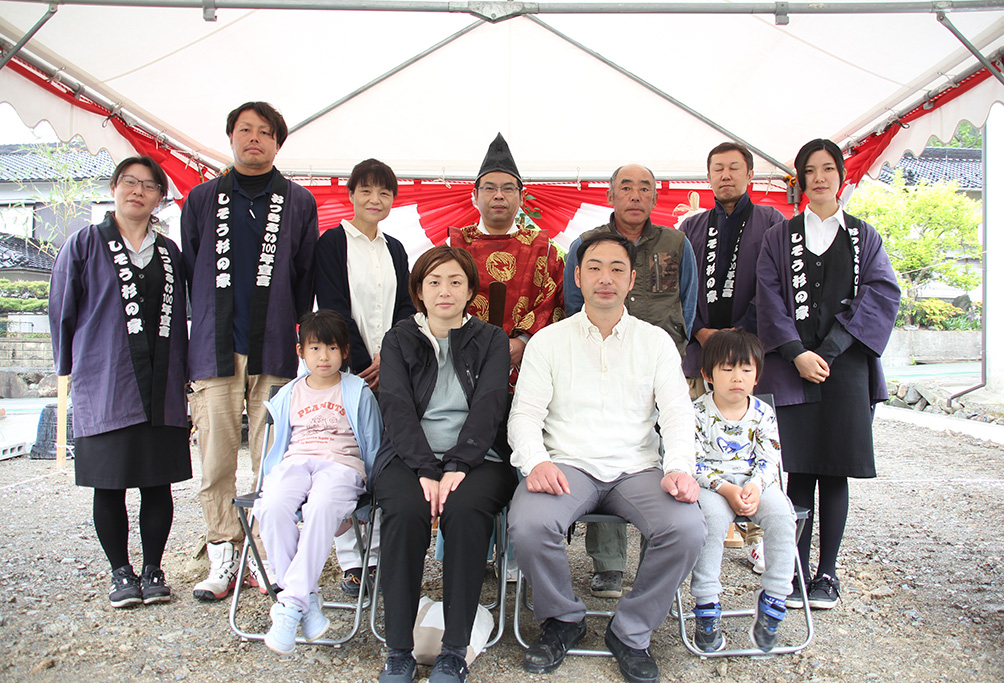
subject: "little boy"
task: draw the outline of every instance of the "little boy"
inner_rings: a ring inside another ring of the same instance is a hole
[[[780,448],[776,418],[770,406],[751,395],[763,367],[763,347],[755,336],[740,329],[719,331],[708,340],[701,350],[701,371],[712,390],[695,401],[696,477],[701,487],[699,502],[708,527],[708,536],[694,569],[691,584],[691,592],[697,603],[694,613],[696,617],[695,647],[705,652],[716,652],[726,647],[721,629],[720,576],[724,540],[730,525],[738,515],[748,517],[764,529],[765,567],[757,597],[757,613],[749,632],[754,645],[765,652],[771,650],[777,642],[779,625],[785,614],[785,601],[791,590],[792,569],[795,559],[795,517],[791,503],[781,489],[779,478]]]
[[[271,400],[264,403],[275,421],[275,441],[261,465],[265,473],[259,498],[254,507],[262,541],[275,572],[274,580],[281,589],[270,611],[272,625],[265,638],[266,645],[278,654],[292,654],[298,625],[307,642],[321,638],[330,625],[324,614],[317,581],[330,553],[335,533],[356,508],[357,500],[366,491],[366,478],[380,444],[382,423],[377,402],[363,379],[340,371],[349,351],[349,332],[342,315],[327,309],[304,315],[299,322],[298,354],[304,361],[309,372],[288,384]],[[297,510],[302,513],[302,529],[297,529]]]

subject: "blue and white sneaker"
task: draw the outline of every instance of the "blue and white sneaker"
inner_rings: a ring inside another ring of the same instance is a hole
[[[315,641],[323,636],[330,626],[330,621],[323,613],[323,600],[319,593],[314,592],[309,595],[308,609],[302,616],[300,623],[303,638],[309,642]]]
[[[786,614],[785,599],[772,597],[760,590],[756,596],[757,614],[749,630],[752,643],[763,652],[768,652],[775,647],[778,637],[778,629]]]
[[[722,633],[721,614],[721,606],[718,602],[711,604],[699,605],[694,608],[693,612],[695,616],[696,627],[694,637],[694,645],[703,652],[716,652],[722,650],[725,646],[725,639]]]
[[[272,625],[264,639],[265,645],[278,654],[286,655],[292,654],[295,648],[296,630],[301,621],[302,615],[301,610],[295,607],[286,605],[277,601],[270,609],[270,614]]]

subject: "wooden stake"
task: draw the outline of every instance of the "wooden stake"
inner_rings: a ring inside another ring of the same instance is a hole
[[[66,434],[68,399],[68,376],[57,376],[57,423],[56,446],[56,461],[57,469],[64,469],[66,465]]]

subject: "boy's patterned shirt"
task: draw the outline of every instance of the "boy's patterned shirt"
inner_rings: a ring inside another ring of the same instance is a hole
[[[700,485],[711,490],[717,490],[725,481],[721,475],[745,475],[760,486],[761,492],[778,480],[781,455],[777,423],[773,408],[754,396],[749,396],[749,406],[744,416],[738,421],[725,420],[714,402],[712,392],[708,392],[694,402],[695,416],[696,478]]]

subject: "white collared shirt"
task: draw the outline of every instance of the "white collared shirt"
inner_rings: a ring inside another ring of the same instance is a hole
[[[838,208],[837,212],[826,219],[822,219],[806,207],[804,220],[805,226],[806,248],[817,256],[825,253],[835,238],[840,228],[845,228],[843,210]]]
[[[140,269],[144,268],[149,264],[153,257],[156,237],[156,231],[149,226],[147,232],[141,244],[139,249],[134,249],[131,243],[128,239],[123,238],[130,260],[134,266]]]
[[[496,234],[494,233],[490,233],[486,227],[482,218],[477,226],[477,230],[483,234]],[[514,220],[512,227],[504,234],[510,235],[514,234],[519,229]]]
[[[346,234],[347,249],[346,264],[352,315],[368,352],[371,357],[380,351],[383,338],[392,325],[397,285],[395,270],[385,237],[380,228],[372,241],[347,220],[343,220],[342,225]]]
[[[530,339],[524,354],[508,426],[509,441],[513,449],[511,462],[527,476],[536,465],[547,461],[571,465],[602,481],[613,481],[622,475],[660,466],[664,472],[677,471],[695,474],[694,413],[676,346],[666,331],[633,317],[626,310],[606,340],[584,311],[540,330]],[[660,459],[660,439],[654,428],[657,420],[660,426],[665,454]]]

